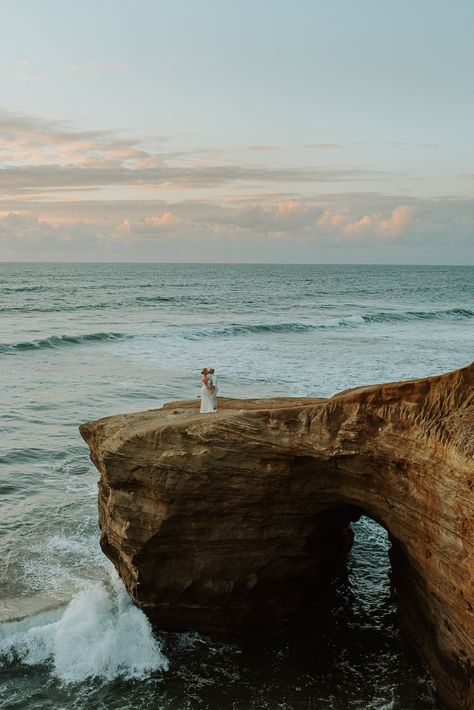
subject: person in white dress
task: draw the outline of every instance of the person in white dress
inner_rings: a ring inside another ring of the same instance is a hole
[[[210,413],[216,411],[215,409],[213,396],[212,389],[212,381],[208,373],[207,368],[203,368],[201,372],[201,400],[200,413]]]
[[[218,390],[217,383],[217,376],[215,372],[214,368],[209,368],[208,371],[208,376],[210,376],[211,384],[211,388],[214,404],[214,409],[217,410],[217,394]]]

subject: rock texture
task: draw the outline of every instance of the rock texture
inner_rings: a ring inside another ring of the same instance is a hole
[[[174,402],[154,411],[109,417],[80,427],[100,474],[99,511],[102,549],[115,564],[133,599],[161,629],[235,630],[285,614],[297,608],[309,594],[317,595],[318,583],[351,545],[349,522],[366,513],[390,532],[393,582],[396,590],[400,624],[435,678],[441,698],[449,708],[474,710],[474,363],[464,369],[424,379],[355,388],[326,399],[219,400],[219,413],[199,415],[197,402]]]

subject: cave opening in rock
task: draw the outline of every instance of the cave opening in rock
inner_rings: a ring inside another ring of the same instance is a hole
[[[321,571],[321,582],[306,598],[302,608],[306,610],[312,608],[321,629],[326,625],[324,619],[330,618],[341,632],[341,641],[348,638],[353,630],[355,635],[361,632],[372,637],[372,643],[378,643],[376,636],[379,631],[391,638],[400,637],[396,615],[396,598],[390,554],[392,546],[392,539],[386,528],[359,508],[346,506],[328,509],[326,517],[333,520],[349,515],[352,521],[342,530],[337,541],[339,554],[334,556],[334,562],[328,557],[329,566]]]
[[[256,626],[240,647],[247,662],[250,657],[254,662],[256,682],[265,683],[275,696],[283,699],[290,688],[297,688],[302,706],[314,707],[314,698],[331,699],[337,687],[337,696],[344,699],[345,707],[383,707],[399,707],[410,707],[417,710],[439,709],[432,680],[406,641],[398,626],[396,600],[392,586],[392,569],[389,554],[393,540],[385,527],[366,515],[362,509],[346,505],[338,505],[318,514],[318,535],[331,520],[338,523],[349,514],[352,522],[339,539],[344,545],[353,539],[352,548],[333,565],[319,570],[320,580],[296,612],[262,627]],[[313,533],[309,544],[317,556],[321,549],[313,545]],[[325,545],[334,553],[329,534],[325,539]]]
[[[390,579],[391,569],[389,554],[391,544],[387,530],[372,518],[362,515],[358,521],[352,523],[351,527],[354,533],[354,541],[347,562],[347,570],[348,582],[351,592],[351,602],[353,606],[353,613],[358,615],[363,623],[369,622],[374,626],[381,626],[391,617],[395,608],[393,592]]]
[[[288,679],[306,674],[306,683],[320,689],[326,687],[328,698],[336,684],[341,694],[346,695],[348,704],[361,702],[364,697],[375,701],[391,697],[393,702],[405,708],[409,698],[418,697],[417,708],[438,708],[433,681],[400,631],[397,619],[396,593],[392,583],[392,567],[390,557],[392,539],[386,528],[361,510],[351,507],[353,543],[347,555],[341,558],[318,587],[308,596],[304,605],[294,614],[268,628],[269,637],[265,639],[267,648],[279,648],[288,665],[285,670]],[[336,518],[343,514],[342,507],[328,509],[328,517]],[[257,643],[262,644],[262,635]]]

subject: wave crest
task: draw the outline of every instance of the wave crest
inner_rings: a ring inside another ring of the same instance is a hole
[[[46,613],[17,622],[4,624],[0,636],[0,657],[3,663],[18,661],[28,666],[46,664],[52,666],[52,674],[65,683],[80,683],[94,677],[109,683],[116,678],[133,679],[143,679],[156,670],[168,670],[168,660],[163,654],[149,622],[143,612],[133,605],[128,596],[123,584],[114,571],[111,577],[111,588],[100,582],[92,583],[75,595],[62,614],[58,618],[58,611]]]
[[[208,329],[195,329],[183,337],[191,340],[209,336],[228,337],[250,334],[279,333],[303,333],[328,329],[361,327],[365,325],[416,321],[417,320],[461,320],[474,318],[474,311],[467,308],[453,308],[444,310],[430,311],[406,311],[402,312],[390,311],[385,311],[363,314],[356,314],[342,317],[338,317],[315,323],[302,322],[248,323],[236,323],[216,328],[212,326]]]
[[[449,309],[430,311],[416,311],[394,312],[379,312],[362,316],[365,322],[391,322],[417,320],[457,320],[468,319],[474,317],[474,311],[470,309],[458,307]]]
[[[56,348],[64,346],[77,345],[89,342],[94,342],[111,341],[123,338],[130,337],[127,334],[110,332],[109,333],[101,332],[96,333],[88,333],[81,335],[57,335],[42,339],[15,343],[0,344],[0,354],[14,353],[14,352],[35,350],[47,348]]]

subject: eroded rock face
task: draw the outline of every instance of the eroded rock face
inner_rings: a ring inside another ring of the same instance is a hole
[[[328,399],[219,400],[219,413],[199,415],[197,402],[175,402],[156,410],[110,417],[80,427],[100,474],[99,511],[102,550],[114,562],[132,597],[158,627],[165,629],[237,630],[296,610],[308,593],[317,593],[318,584],[351,545],[349,522],[366,513],[387,528],[392,543],[391,560],[401,625],[433,674],[441,697],[449,708],[474,708],[474,364],[437,377],[346,390]]]

